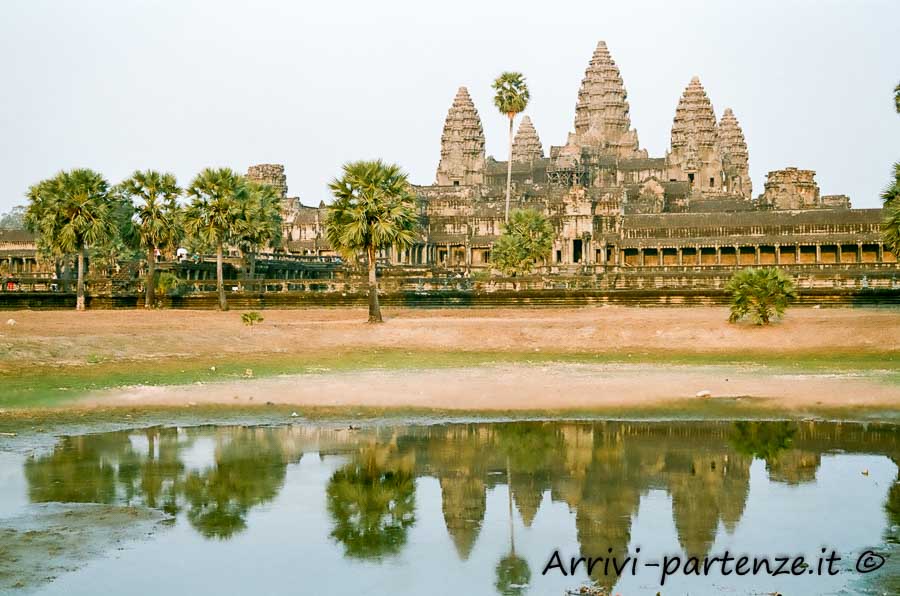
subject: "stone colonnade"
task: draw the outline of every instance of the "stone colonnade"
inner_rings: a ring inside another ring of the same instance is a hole
[[[588,239],[570,239],[555,245],[550,260],[553,265],[601,265],[622,267],[711,266],[729,266],[879,263],[895,263],[898,259],[880,242],[858,242],[854,243],[820,242],[756,244],[740,243],[702,243],[691,245],[624,246],[592,242]],[[394,264],[407,265],[433,265],[455,267],[484,267],[490,261],[490,245],[471,245],[458,242],[416,244],[411,249],[383,251],[381,256]]]

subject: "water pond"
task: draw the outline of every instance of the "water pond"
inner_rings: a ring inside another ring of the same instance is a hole
[[[900,483],[900,431],[897,426],[799,422],[572,422],[477,423],[394,426],[384,423],[353,429],[344,424],[155,428],[64,437],[48,448],[0,451],[0,592],[71,595],[118,594],[370,594],[403,595],[518,594],[561,595],[587,587],[595,594],[817,594],[900,593]],[[736,566],[743,555],[750,571],[738,576]]]

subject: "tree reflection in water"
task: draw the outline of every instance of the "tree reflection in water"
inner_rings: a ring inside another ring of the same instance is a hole
[[[188,520],[205,537],[226,539],[246,528],[246,515],[252,507],[269,501],[276,496],[284,481],[286,464],[278,437],[264,429],[242,429],[216,445],[215,466],[202,472],[192,471],[184,480],[183,490],[188,506]]]
[[[406,543],[408,530],[415,522],[415,501],[414,458],[397,454],[393,446],[367,445],[351,461],[333,474],[326,489],[328,510],[335,525],[331,536],[343,545],[347,556],[355,558],[376,559],[398,553]]]
[[[900,449],[896,426],[779,422],[694,423],[604,422],[526,422],[498,424],[456,424],[346,432],[297,426],[272,428],[152,429],[62,438],[51,452],[25,459],[29,498],[34,502],[141,504],[184,516],[205,538],[228,539],[246,528],[252,508],[276,498],[285,481],[287,466],[306,452],[336,454],[350,459],[329,478],[325,489],[331,536],[351,558],[376,560],[400,553],[416,520],[416,477],[436,477],[441,491],[443,522],[461,560],[468,558],[483,531],[489,492],[500,484],[509,484],[509,517],[515,508],[527,529],[539,515],[544,498],[567,504],[574,517],[574,528],[581,553],[586,556],[623,556],[631,543],[632,524],[643,496],[653,489],[670,495],[677,537],[685,554],[701,557],[708,553],[721,527],[731,533],[741,521],[749,492],[750,468],[753,458],[764,459],[771,482],[795,484],[814,480],[822,454],[836,450],[883,454],[898,462]],[[515,551],[515,536],[509,527],[510,550],[495,568],[497,591],[511,594],[529,581],[528,563]],[[199,436],[213,444],[207,466],[190,465],[188,453]],[[885,508],[891,524],[900,524],[900,487],[888,487]],[[615,581],[598,571],[592,579],[601,587],[611,588]]]

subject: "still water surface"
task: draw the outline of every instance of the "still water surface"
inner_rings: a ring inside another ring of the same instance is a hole
[[[880,570],[863,576],[854,570],[857,556],[868,548],[885,555],[896,553],[900,521],[900,432],[895,426],[773,422],[721,423],[520,422],[415,426],[375,426],[358,430],[329,426],[158,428],[62,438],[55,447],[32,453],[0,453],[0,592],[51,594],[517,594],[562,595],[583,585],[624,594],[825,594],[892,593],[899,586],[897,554]],[[823,548],[838,552],[837,575],[765,576],[673,575],[660,587],[660,569],[644,565],[669,558],[720,556],[726,551],[753,556],[804,555],[814,565]],[[605,575],[602,562],[589,575],[582,564],[573,575],[543,571],[555,550],[568,567],[570,557],[633,557],[640,546],[636,575]]]

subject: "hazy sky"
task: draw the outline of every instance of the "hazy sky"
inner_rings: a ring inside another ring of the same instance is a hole
[[[766,172],[787,166],[814,169],[823,194],[849,193],[855,207],[879,206],[878,193],[888,180],[891,163],[900,159],[900,116],[894,113],[892,91],[900,78],[900,4],[897,0],[740,2],[518,1],[506,4],[487,0],[323,2],[192,0],[0,0],[0,212],[22,202],[27,186],[62,169],[90,166],[116,182],[140,167],[173,171],[184,185],[203,166],[229,166],[242,171],[254,163],[285,163],[290,193],[310,205],[329,198],[326,185],[346,160],[379,157],[402,164],[417,184],[433,183],[443,122],[458,86],[467,85],[483,120],[489,155],[506,158],[505,119],[492,106],[490,83],[504,69],[526,73],[533,98],[528,109],[546,149],[563,144],[573,125],[577,89],[598,39],[605,40],[623,75],[639,140],[652,156],[664,156],[676,105],[692,75],[699,75],[718,115],[731,106],[747,137],[755,196],[761,193]]]

